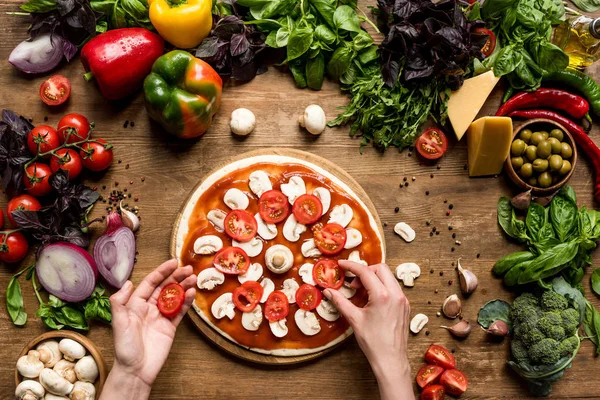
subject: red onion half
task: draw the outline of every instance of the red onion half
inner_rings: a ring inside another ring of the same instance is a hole
[[[57,34],[52,35],[49,33],[38,35],[34,40],[29,39],[22,42],[13,49],[8,60],[14,66],[21,71],[26,73],[33,74],[48,72],[56,67],[65,55],[67,61],[75,55],[77,48]]]
[[[107,218],[107,231],[95,242],[93,253],[99,272],[107,283],[116,288],[121,288],[130,276],[134,265],[136,243],[134,234],[130,229],[122,225],[121,218],[118,213],[112,211]]]
[[[60,299],[67,302],[78,302],[87,299],[93,292],[95,288],[98,272],[95,262],[89,254],[84,249],[69,243],[63,242],[59,242],[45,246],[38,255],[38,259],[36,265],[36,275],[39,281],[46,291]]]

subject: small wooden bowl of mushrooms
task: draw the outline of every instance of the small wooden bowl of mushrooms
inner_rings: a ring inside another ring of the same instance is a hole
[[[15,399],[42,400],[57,400],[61,399],[82,400],[93,400],[98,398],[107,376],[107,370],[105,362],[98,348],[87,338],[77,333],[68,331],[51,331],[38,336],[27,345],[20,354],[16,365],[15,376],[16,389],[15,394]]]

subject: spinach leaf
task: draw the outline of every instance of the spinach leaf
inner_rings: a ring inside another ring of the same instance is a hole
[[[295,59],[301,56],[307,52],[311,45],[313,41],[313,28],[309,26],[298,26],[290,33],[287,45],[287,60],[290,61]]]
[[[14,325],[21,326],[25,325],[27,321],[27,315],[24,308],[24,304],[20,285],[18,279],[19,275],[15,275],[10,279],[6,292],[6,298],[7,310],[10,317]]]
[[[351,61],[355,56],[355,52],[353,49],[351,44],[347,42],[344,42],[343,46],[336,49],[331,58],[327,66],[327,71],[332,79],[337,80],[345,73],[349,66]]]
[[[543,279],[545,279],[557,273],[562,269],[576,256],[579,249],[579,244],[575,241],[571,242],[561,243],[547,251],[528,263],[527,267],[519,277],[518,284],[524,284],[534,282]]]
[[[359,32],[361,31],[359,18],[354,9],[347,5],[340,5],[335,11],[333,18],[333,23],[335,27],[339,30],[339,29],[352,32]]]
[[[508,236],[520,242],[524,242],[529,239],[526,232],[525,223],[517,218],[509,198],[502,196],[499,200],[497,205],[498,221],[500,225]]]
[[[534,242],[539,240],[539,234],[547,222],[547,216],[545,208],[538,203],[532,202],[529,207],[525,221],[527,230],[530,237]]]
[[[550,204],[550,219],[553,227],[558,239],[562,242],[569,240],[576,230],[578,221],[577,215],[578,211],[576,203],[569,197],[562,192],[559,192],[552,200]]]
[[[596,268],[593,272],[591,278],[591,283],[592,289],[596,294],[600,296],[600,268]]]
[[[21,4],[20,9],[26,12],[33,13],[33,12],[38,13],[43,13],[55,10],[56,8],[56,0],[29,0],[25,4]]]
[[[497,261],[493,268],[493,273],[497,276],[503,276],[515,266],[523,262],[531,260],[535,258],[534,254],[528,251],[522,251],[509,254]]]
[[[306,65],[306,76],[307,84],[310,89],[316,90],[320,90],[324,79],[325,62],[323,53],[319,53],[316,57],[308,59]]]

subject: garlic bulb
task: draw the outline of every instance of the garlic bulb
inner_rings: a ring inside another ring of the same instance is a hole
[[[462,310],[461,301],[456,294],[447,297],[444,302],[442,306],[442,310],[445,316],[452,319],[456,318],[460,315]]]
[[[472,328],[469,322],[465,320],[463,320],[450,327],[446,326],[439,326],[442,328],[446,329],[451,332],[454,336],[462,338],[468,337],[471,332]]]
[[[135,232],[139,229],[140,225],[139,217],[134,213],[124,208],[122,204],[122,199],[119,206],[121,213],[121,217],[123,224],[134,232]]]
[[[459,278],[461,291],[465,294],[470,294],[474,292],[478,286],[478,279],[472,271],[465,269],[461,266],[460,259],[457,262],[457,268],[459,272]]]

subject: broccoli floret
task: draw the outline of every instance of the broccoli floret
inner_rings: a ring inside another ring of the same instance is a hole
[[[540,317],[542,313],[540,309],[534,306],[526,304],[524,304],[519,307],[513,307],[511,311],[511,315],[513,319],[516,323],[524,323],[528,321],[536,321]]]
[[[541,298],[541,308],[545,311],[560,311],[568,308],[568,303],[567,299],[563,296],[551,290],[549,290],[544,292]]]
[[[537,326],[540,331],[545,337],[560,341],[565,338],[565,330],[562,325],[562,318],[560,313],[555,311],[547,312],[537,321]]]
[[[556,363],[561,357],[560,353],[558,350],[560,343],[553,339],[549,338],[545,338],[540,341],[532,345],[528,352],[529,357],[532,362],[538,364],[545,364],[550,365]]]
[[[530,293],[523,293],[513,301],[513,308],[519,308],[523,306],[529,305],[534,307],[537,308],[539,307],[539,299],[534,294]]]
[[[545,338],[545,336],[537,327],[537,322],[533,320],[523,322],[523,323],[514,328],[515,338],[523,342],[525,346],[529,347],[534,344]]]
[[[572,336],[567,338],[560,342],[559,347],[559,352],[561,357],[564,357],[573,353],[577,348],[579,344],[579,338],[576,336]]]
[[[568,308],[568,309],[561,311],[562,325],[564,329],[567,336],[574,336],[578,329],[580,324],[579,319],[580,318],[579,311],[573,308]]]
[[[519,363],[528,363],[529,361],[527,348],[525,346],[520,340],[512,340],[511,344],[511,348],[513,359]]]

